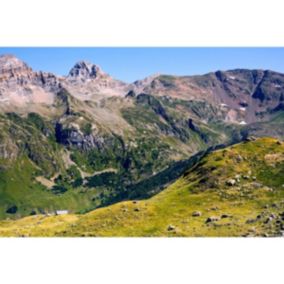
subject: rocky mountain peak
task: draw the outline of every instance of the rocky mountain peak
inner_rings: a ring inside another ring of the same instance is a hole
[[[70,71],[68,75],[68,78],[74,79],[74,78],[78,79],[82,79],[82,80],[95,78],[103,76],[105,74],[101,69],[100,67],[96,65],[86,61],[80,61],[76,63]]]
[[[31,72],[31,68],[25,63],[21,60],[13,55],[3,55],[1,56],[0,57],[0,74],[3,75],[15,75],[19,73]]]

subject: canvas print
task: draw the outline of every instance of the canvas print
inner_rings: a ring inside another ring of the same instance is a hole
[[[284,235],[284,79],[283,48],[0,48],[0,236],[6,237],[275,237]]]

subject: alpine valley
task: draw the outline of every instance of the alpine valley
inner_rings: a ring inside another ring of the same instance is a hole
[[[268,70],[252,70],[240,69],[214,72],[203,75],[188,76],[154,75],[130,84],[114,79],[95,64],[83,61],[76,63],[67,76],[57,76],[51,73],[33,71],[28,65],[12,55],[2,55],[0,62],[0,235],[7,236],[280,236],[284,230],[284,118],[284,74]]]

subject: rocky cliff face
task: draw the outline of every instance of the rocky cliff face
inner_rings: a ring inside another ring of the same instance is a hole
[[[0,100],[1,104],[0,109],[4,112],[17,111],[26,113],[30,111],[35,111],[44,112],[45,106],[51,106],[54,101],[56,92],[61,88],[60,79],[51,73],[39,72],[35,72],[25,63],[13,56],[9,55],[0,56]]]
[[[15,57],[12,55],[4,55],[0,56],[0,69],[1,79],[3,80],[7,80],[7,79],[22,75],[26,75],[32,72],[31,68],[30,68],[23,62],[19,59]]]

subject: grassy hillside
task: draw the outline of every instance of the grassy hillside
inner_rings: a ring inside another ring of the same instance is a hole
[[[50,212],[61,209],[67,209],[74,213],[91,211],[97,208],[124,200],[136,198],[142,199],[150,196],[164,188],[166,184],[176,179],[187,166],[187,161],[183,162],[199,150],[204,150],[213,145],[228,142],[231,132],[222,135],[221,129],[211,130],[206,126],[188,121],[188,115],[183,115],[173,109],[169,102],[163,102],[151,96],[144,94],[132,99],[108,99],[104,103],[114,110],[121,103],[119,116],[128,126],[120,125],[125,131],[119,134],[114,132],[114,125],[109,128],[92,116],[93,108],[83,108],[82,103],[74,98],[67,92],[58,93],[56,104],[59,113],[53,118],[35,113],[29,113],[25,115],[10,113],[0,115],[0,219],[10,218],[15,219],[27,216],[33,213]],[[111,119],[111,124],[115,124],[118,119]],[[175,168],[179,169],[176,174]]]
[[[40,183],[36,181],[35,177],[38,176],[38,169],[32,164],[28,158],[22,158],[13,163],[13,167],[0,171],[0,218],[9,218],[16,219],[28,215],[52,212],[62,209],[68,209],[72,212],[78,212],[84,208],[93,206],[92,198],[95,193],[91,190],[86,192],[79,188],[76,190],[69,189],[63,194],[55,191],[56,187],[52,188],[47,188]],[[14,207],[14,212],[12,212],[8,210]]]
[[[211,153],[204,158],[164,191],[147,200],[122,202],[108,207],[98,209],[86,214],[78,215],[47,216],[41,215],[31,216],[15,221],[6,220],[0,222],[0,235],[5,236],[276,236],[281,235],[284,228],[284,167],[284,144],[276,139],[268,138],[262,138],[254,141],[244,142],[222,150]]]

